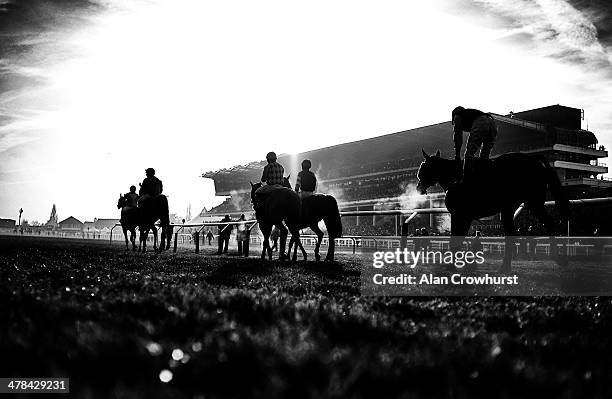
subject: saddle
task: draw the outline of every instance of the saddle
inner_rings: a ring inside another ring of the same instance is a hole
[[[280,190],[288,189],[287,188],[279,184],[274,184],[276,185],[265,185],[261,187],[255,192],[255,196],[257,203],[261,203],[265,201],[265,200],[269,195],[271,193]]]

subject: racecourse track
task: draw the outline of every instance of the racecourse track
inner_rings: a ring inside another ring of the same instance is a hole
[[[368,263],[366,258],[341,253],[335,263],[261,261],[256,258],[211,255],[213,247],[204,246],[200,255],[187,251],[139,254],[107,242],[48,238],[0,236],[0,310],[5,328],[1,328],[0,349],[3,359],[0,375],[5,377],[68,376],[73,397],[193,398],[238,397],[276,398],[353,397],[530,398],[565,397],[612,398],[612,300],[602,297],[487,297],[483,298],[445,297],[384,298],[360,296],[360,269]]]

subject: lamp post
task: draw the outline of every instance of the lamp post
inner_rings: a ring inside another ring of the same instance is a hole
[[[19,213],[19,221],[18,225],[21,226],[21,216],[23,212],[23,210],[24,209],[20,208]]]

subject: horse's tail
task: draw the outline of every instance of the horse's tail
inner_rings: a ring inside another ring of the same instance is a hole
[[[550,164],[546,158],[542,156],[539,156],[540,162],[544,165],[547,185],[550,190],[556,205],[560,213],[561,217],[565,220],[569,218],[570,214],[570,203],[565,193],[562,188],[561,182],[554,168]]]
[[[159,213],[160,224],[163,226],[168,226],[170,222],[169,217],[169,207],[167,197],[164,195],[160,195],[156,198],[158,199]]]
[[[339,210],[336,199],[332,195],[327,195],[326,214],[324,220],[329,236],[335,238],[342,237],[343,233],[343,229]]]

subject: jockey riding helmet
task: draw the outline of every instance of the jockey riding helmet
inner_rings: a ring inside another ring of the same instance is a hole
[[[276,156],[275,152],[269,152],[266,156],[266,160],[269,162],[275,162],[277,159],[277,154]]]

